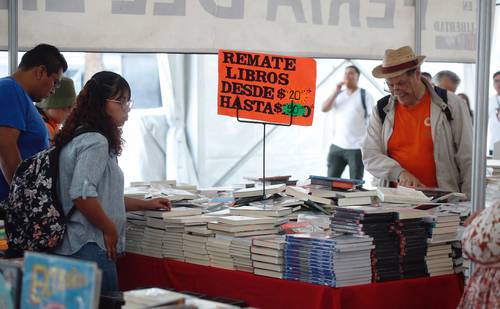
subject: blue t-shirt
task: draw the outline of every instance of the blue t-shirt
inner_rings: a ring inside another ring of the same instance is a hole
[[[18,149],[23,160],[49,147],[49,136],[48,131],[42,118],[29,96],[15,80],[10,77],[0,78],[0,126],[14,128],[20,131],[20,135],[17,142]],[[9,187],[2,173],[0,173],[0,201],[4,200],[8,195]]]

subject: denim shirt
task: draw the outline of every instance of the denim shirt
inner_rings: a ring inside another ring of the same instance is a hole
[[[58,191],[61,203],[66,215],[73,206],[73,200],[80,197],[84,199],[96,196],[103,210],[115,225],[118,234],[117,253],[124,252],[126,223],[126,217],[124,201],[124,181],[123,174],[118,164],[116,155],[109,151],[107,139],[101,134],[92,132],[82,134],[76,137],[61,150],[59,161],[59,174]],[[77,252],[85,243],[96,242],[103,250],[107,250],[104,244],[102,231],[89,222],[76,208],[68,223],[66,232],[62,244],[54,252],[63,255],[71,255]]]

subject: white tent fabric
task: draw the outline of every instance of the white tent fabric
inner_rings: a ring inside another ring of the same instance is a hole
[[[182,0],[168,1],[124,0],[120,1],[84,0],[47,0],[43,1],[25,0],[19,2],[19,49],[27,49],[41,42],[47,42],[67,51],[110,51],[215,53],[220,48],[267,52],[316,57],[374,59],[379,59],[386,48],[415,44],[415,1],[375,0],[333,0],[329,1],[311,0]],[[459,62],[474,62],[476,47],[476,12],[478,0],[463,1],[449,0],[436,1],[422,0],[422,52],[431,59]],[[0,0],[0,29],[7,29],[6,6],[7,0]],[[7,31],[0,31],[0,49],[7,49]]]

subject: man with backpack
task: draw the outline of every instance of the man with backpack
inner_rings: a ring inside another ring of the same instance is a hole
[[[20,62],[18,70],[11,76],[0,78],[0,168],[1,172],[0,179],[0,202],[7,198],[10,184],[16,168],[21,161],[49,147],[49,138],[47,129],[33,102],[39,102],[53,93],[60,83],[62,75],[67,69],[67,62],[63,56],[56,47],[45,44],[41,44],[25,53]]]
[[[344,80],[338,83],[335,90],[322,105],[322,112],[328,112],[335,109],[335,132],[327,159],[328,173],[328,177],[341,177],[346,165],[349,165],[350,178],[355,179],[363,179],[364,169],[361,153],[361,142],[365,135],[369,116],[374,104],[374,99],[366,90],[358,87],[360,72],[356,66],[350,65],[345,68],[344,76]],[[343,85],[346,89],[342,90]]]
[[[445,190],[470,194],[472,150],[472,126],[467,108],[455,94],[438,87],[434,87],[421,76],[420,66],[426,56],[416,56],[411,47],[405,46],[395,50],[389,49],[385,51],[382,65],[377,66],[372,73],[375,78],[384,78],[389,95],[379,100],[369,123],[367,135],[362,146],[364,164],[370,173],[381,180],[395,182],[404,186],[425,187],[438,187]]]

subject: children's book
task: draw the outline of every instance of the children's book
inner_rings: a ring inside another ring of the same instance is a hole
[[[102,274],[96,263],[52,255],[32,252],[26,252],[24,264],[24,275],[22,280],[21,309],[42,308],[69,308],[87,309],[98,308]]]

